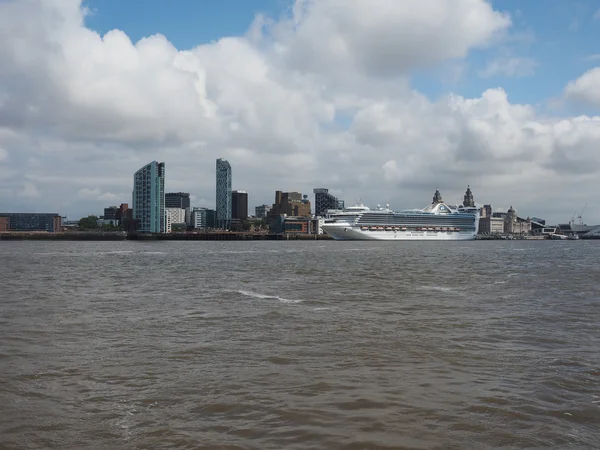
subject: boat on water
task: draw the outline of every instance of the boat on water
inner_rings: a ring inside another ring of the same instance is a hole
[[[574,233],[568,236],[568,240],[579,240],[580,238],[578,234]]]
[[[439,190],[436,190],[432,204],[422,209],[410,209],[397,212],[390,210],[388,205],[383,208],[379,206],[373,210],[361,203],[338,211],[332,211],[326,218],[322,226],[323,231],[337,240],[474,240],[477,234],[480,214],[479,210],[472,202],[470,206],[455,206],[444,203]]]

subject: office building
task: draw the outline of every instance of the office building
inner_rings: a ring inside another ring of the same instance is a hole
[[[344,209],[344,201],[336,198],[336,197],[329,193],[328,189],[324,188],[314,188],[313,192],[315,196],[315,216],[321,216],[325,215],[327,210],[332,209]]]
[[[58,232],[62,230],[62,219],[60,215],[55,213],[0,213],[0,218],[4,218],[2,227],[7,229],[7,231],[13,231],[30,232],[37,231]]]
[[[219,228],[227,229],[231,226],[232,210],[232,172],[230,163],[222,158],[216,159],[216,227]]]
[[[133,202],[133,218],[138,232],[151,233],[166,233],[165,198],[164,186],[165,180],[165,163],[154,161],[139,169],[134,175]]]
[[[262,204],[264,205],[256,206],[255,209],[255,217],[258,219],[262,219],[266,218],[268,214],[271,209],[271,205]]]
[[[104,220],[112,221],[116,221],[117,219],[117,215],[120,209],[116,206],[109,206],[111,207],[104,208],[104,212],[103,217]]]
[[[234,190],[232,193],[232,199],[231,203],[232,207],[232,219],[242,220],[248,218],[248,196],[247,192]]]
[[[165,193],[165,208],[176,208],[185,209],[190,207],[190,193],[179,192],[175,193]]]
[[[190,215],[188,225],[195,229],[209,229],[215,227],[215,221],[216,211],[211,209],[200,207],[195,207],[190,209]]]

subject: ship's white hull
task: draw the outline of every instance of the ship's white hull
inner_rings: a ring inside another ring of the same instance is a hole
[[[324,224],[322,227],[324,232],[331,236],[336,240],[383,240],[387,241],[402,240],[474,240],[478,231],[417,231],[385,230],[362,230],[357,226],[334,224]]]

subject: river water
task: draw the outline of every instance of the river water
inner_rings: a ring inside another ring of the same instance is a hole
[[[507,241],[374,243],[370,242],[0,242],[0,449],[331,449],[600,448],[600,241]]]

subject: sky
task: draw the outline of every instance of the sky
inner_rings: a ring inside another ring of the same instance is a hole
[[[478,204],[491,204],[496,212],[513,206],[521,217],[536,216],[553,223],[566,222],[584,210],[584,223],[600,224],[600,212],[593,206],[600,172],[600,1],[430,0],[224,0],[218,2],[183,0],[0,0],[0,212],[56,212],[73,220],[89,214],[102,214],[103,207],[130,202],[134,171],[154,159],[166,162],[166,191],[190,191],[194,206],[215,207],[215,159],[225,158],[232,164],[233,188],[249,192],[250,207],[273,202],[275,190],[299,191],[312,197],[312,188],[324,187],[350,205],[361,199],[370,206],[389,204],[394,209],[426,207],[438,187],[448,203],[460,203],[469,184]]]

